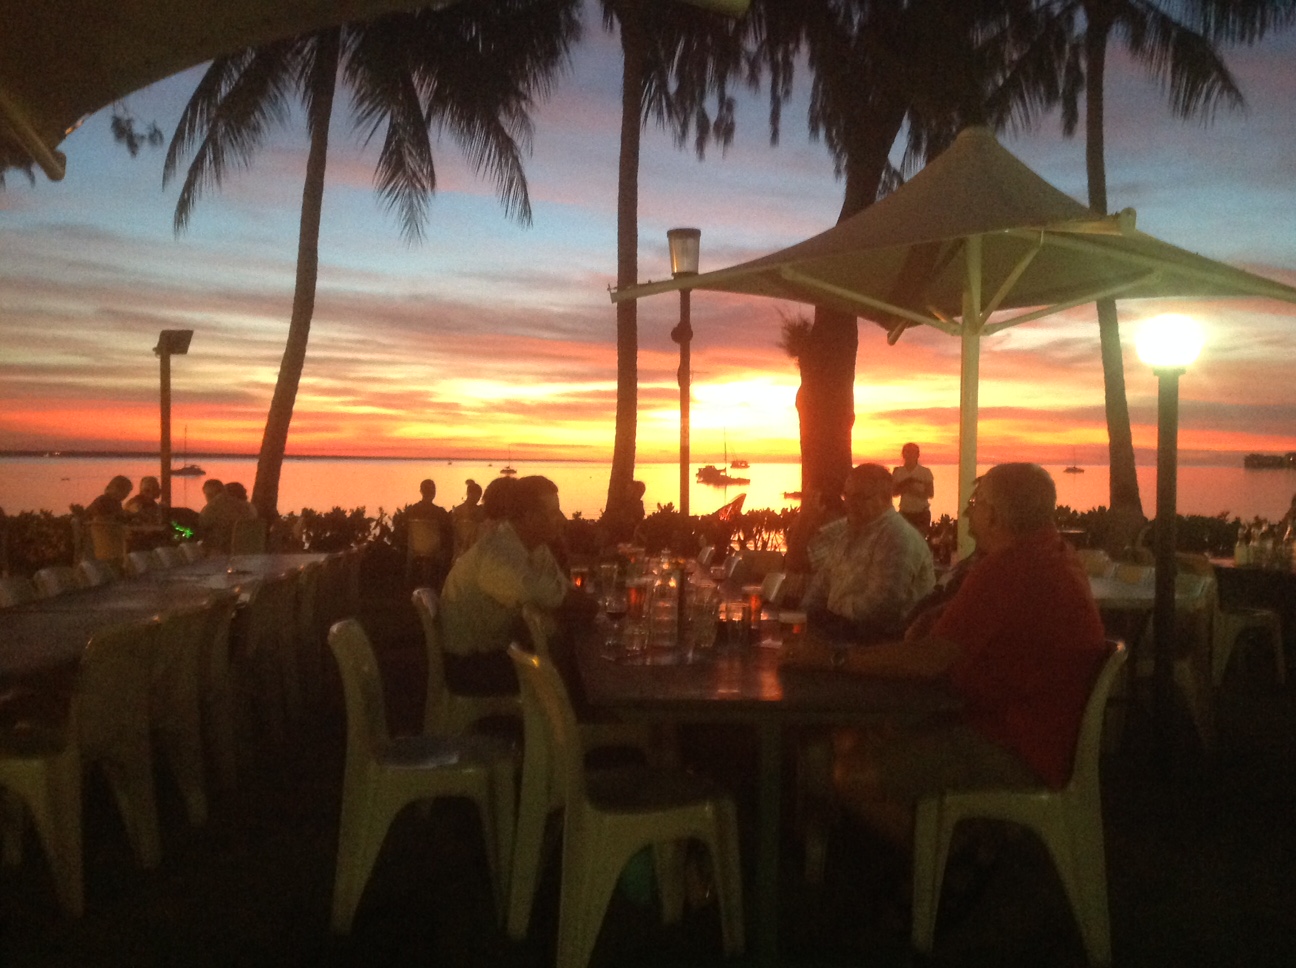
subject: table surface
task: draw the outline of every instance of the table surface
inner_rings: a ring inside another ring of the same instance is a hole
[[[76,664],[93,635],[113,625],[142,620],[171,609],[203,604],[218,592],[232,590],[328,557],[321,554],[269,554],[240,556],[221,556],[157,571],[0,610],[0,681],[24,679]]]

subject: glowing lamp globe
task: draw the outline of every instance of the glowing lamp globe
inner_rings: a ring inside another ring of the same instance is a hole
[[[1204,334],[1199,324],[1192,318],[1180,315],[1163,315],[1144,322],[1136,335],[1136,347],[1139,358],[1154,369],[1184,369],[1193,363],[1199,354],[1204,342]]]
[[[695,228],[674,228],[667,231],[672,274],[674,276],[697,274],[699,266],[700,230]]]

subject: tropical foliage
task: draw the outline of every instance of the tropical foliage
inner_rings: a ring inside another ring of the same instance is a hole
[[[304,185],[293,305],[285,349],[262,440],[252,501],[266,518],[275,516],[281,469],[313,317],[319,258],[318,248],[331,120],[339,71],[352,95],[354,121],[368,140],[381,136],[375,186],[388,206],[396,212],[405,239],[420,240],[436,178],[431,132],[450,134],[477,172],[493,179],[506,213],[527,224],[531,216],[522,160],[532,136],[529,111],[536,99],[546,95],[579,32],[578,0],[495,0],[390,15],[239,51],[213,61],[184,110],[166,157],[164,182],[174,177],[184,156],[193,153],[175,211],[175,230],[183,231],[202,192],[218,186],[233,168],[248,167],[271,127],[287,120],[294,99],[305,105],[310,142]]]

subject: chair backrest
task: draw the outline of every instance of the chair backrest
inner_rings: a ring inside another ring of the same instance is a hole
[[[715,546],[709,544],[702,547],[697,556],[697,562],[704,569],[710,566],[715,555]]]
[[[83,654],[78,682],[80,701],[80,740],[83,752],[92,758],[132,745],[148,744],[149,716],[149,697],[153,668],[160,639],[161,620],[156,616],[148,619],[103,629],[93,636]]]
[[[265,522],[258,518],[235,521],[232,526],[230,545],[230,554],[234,555],[245,554],[262,554],[266,552],[267,546],[267,531]]]
[[[126,551],[125,536],[125,528],[120,522],[106,519],[99,519],[88,522],[91,538],[91,549],[93,557],[98,560],[120,562],[124,560]]]
[[[346,709],[347,735],[346,770],[350,772],[367,764],[390,745],[380,672],[367,634],[354,618],[346,618],[335,623],[329,631],[329,644],[337,662],[342,683]]]
[[[1153,583],[1155,575],[1155,566],[1139,564],[1117,563],[1114,572],[1114,577],[1119,581],[1127,584],[1142,585],[1149,585]]]
[[[205,549],[201,542],[189,540],[182,543],[177,547],[184,561],[191,563],[201,560],[205,555]]]
[[[585,797],[584,756],[582,743],[574,711],[564,684],[555,666],[546,657],[524,650],[515,643],[508,648],[519,682],[522,708],[524,739],[524,771],[536,770],[545,776],[549,803],[575,805],[583,802]],[[529,786],[524,775],[523,788]]]
[[[320,641],[316,638],[317,612],[322,564],[316,561],[302,565],[297,571],[297,587],[296,608],[298,637],[304,646]]]
[[[1110,577],[1116,568],[1116,564],[1103,549],[1078,549],[1077,555],[1083,564],[1088,575],[1095,577]]]
[[[408,518],[408,554],[412,557],[434,557],[442,553],[443,536],[441,522],[428,518]]]
[[[522,606],[522,617],[530,637],[532,650],[547,659],[552,660],[549,643],[555,630],[553,616],[534,603],[528,602]]]
[[[30,580],[21,576],[6,576],[0,578],[0,607],[9,607],[36,600],[36,589]]]
[[[185,558],[179,548],[175,546],[163,546],[153,549],[154,562],[157,566],[164,569],[175,567],[185,563]]]
[[[141,575],[155,569],[155,562],[150,551],[132,551],[126,555],[126,568],[129,575]]]
[[[1108,698],[1117,677],[1127,658],[1127,650],[1123,642],[1108,639],[1109,653],[1094,683],[1083,713],[1077,739],[1072,776],[1066,788],[1070,792],[1086,790],[1096,793],[1099,788],[1099,762],[1101,750],[1101,740]]]
[[[77,574],[79,582],[83,587],[95,587],[115,581],[120,577],[115,565],[111,562],[87,558],[77,564]]]
[[[268,578],[254,588],[247,602],[247,649],[251,654],[266,648],[277,649],[286,645],[296,635],[296,608],[297,576],[293,573]]]
[[[71,566],[61,565],[56,565],[44,568],[36,572],[33,579],[37,597],[42,598],[48,598],[74,590],[79,587],[75,571]]]
[[[424,721],[435,725],[438,730],[444,725],[445,706],[448,689],[445,678],[443,654],[438,617],[439,601],[436,591],[429,587],[420,587],[413,590],[411,598],[423,628],[427,667],[426,695]]]
[[[779,571],[772,571],[765,575],[761,583],[761,598],[763,602],[772,605],[779,605],[785,578],[785,572]]]

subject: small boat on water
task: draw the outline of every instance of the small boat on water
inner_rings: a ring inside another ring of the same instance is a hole
[[[1073,452],[1073,461],[1072,465],[1065,467],[1063,472],[1067,474],[1079,474],[1084,473],[1084,468],[1080,466],[1076,463],[1076,457],[1074,449]]]
[[[733,469],[747,469],[751,466],[748,461],[744,459],[734,459],[729,466]]]
[[[751,479],[731,476],[722,469],[713,465],[705,465],[696,471],[696,482],[714,486],[745,485],[749,484]]]
[[[188,463],[178,467],[173,467],[171,471],[172,476],[201,476],[206,473],[201,466],[192,463]]]
[[[507,464],[499,470],[499,474],[502,476],[515,476],[517,473],[516,469],[511,465],[511,447],[508,452],[509,459]]]

